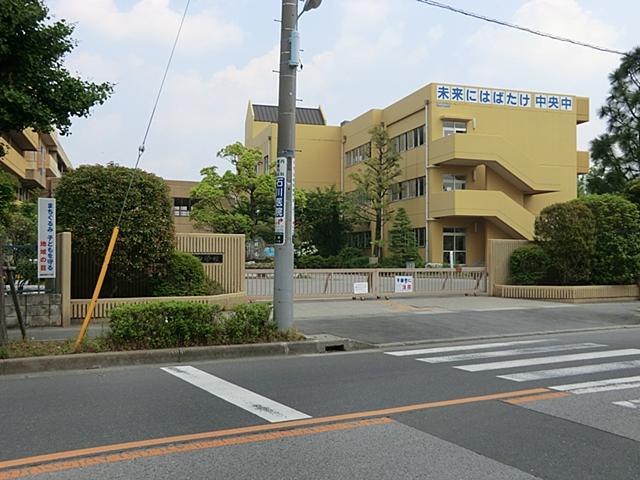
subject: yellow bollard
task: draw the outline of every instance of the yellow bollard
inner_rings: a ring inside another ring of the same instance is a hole
[[[85,335],[94,311],[108,268],[119,232],[119,226],[115,226],[113,230],[112,234],[104,260],[94,291],[93,295],[77,339],[74,345],[72,352],[76,352]]]

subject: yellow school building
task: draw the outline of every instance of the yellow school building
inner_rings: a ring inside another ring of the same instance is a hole
[[[338,126],[327,125],[322,108],[297,108],[295,186],[306,191],[335,186],[345,193],[356,189],[350,175],[359,170],[371,150],[369,130],[379,124],[387,128],[394,149],[400,153],[401,172],[391,195],[391,209],[404,208],[411,218],[422,257],[428,262],[474,266],[486,264],[488,239],[533,239],[535,216],[546,206],[576,198],[577,175],[587,173],[589,166],[588,152],[577,150],[577,126],[589,120],[589,98],[563,94],[434,83],[426,86],[382,109],[372,109]],[[267,168],[276,159],[277,107],[249,102],[245,125],[245,145],[263,151],[263,168]],[[371,228],[352,234],[351,243],[366,249],[371,241]],[[384,239],[388,239],[389,222],[384,229]]]

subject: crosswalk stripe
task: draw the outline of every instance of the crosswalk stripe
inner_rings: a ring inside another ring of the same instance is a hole
[[[615,405],[621,406],[633,409],[636,409],[640,408],[640,399],[636,399],[634,400],[625,401],[611,402]]]
[[[640,360],[635,360],[631,361],[615,362],[573,367],[561,368],[519,373],[496,376],[500,378],[518,382],[530,381],[561,377],[566,377],[611,371],[628,369],[640,367]]]
[[[578,394],[595,393],[605,391],[635,388],[640,387],[640,376],[635,376],[633,377],[626,377],[579,383],[562,385],[548,387],[548,388],[559,391],[567,391],[574,394]]]
[[[618,350],[601,351],[580,354],[562,355],[515,360],[456,366],[453,368],[471,372],[512,368],[524,366],[559,363],[582,360],[587,360],[599,358],[615,357],[636,355],[640,354],[640,350],[636,349],[624,349]]]
[[[507,350],[503,350],[484,352],[478,352],[445,356],[422,358],[416,360],[429,363],[443,363],[488,358],[512,356],[563,351],[577,350],[601,347],[605,347],[606,345],[591,343],[574,344],[557,345]]]
[[[310,416],[248,390],[191,366],[175,366],[161,369],[166,372],[179,378],[220,398],[272,423],[278,422],[311,418]]]
[[[385,354],[398,357],[407,356],[422,355],[460,351],[475,350],[504,347],[539,343],[552,341],[548,339],[546,340],[531,340],[525,341],[503,342],[469,345],[461,345],[449,347],[438,347],[434,348],[384,352]]]

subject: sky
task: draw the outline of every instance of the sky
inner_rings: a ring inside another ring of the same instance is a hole
[[[300,22],[303,70],[298,73],[298,106],[322,107],[329,124],[338,124],[373,108],[382,108],[427,84],[437,82],[571,94],[590,97],[591,121],[578,127],[578,149],[587,150],[590,140],[605,130],[604,122],[596,117],[598,108],[604,103],[609,89],[608,75],[620,63],[620,57],[508,29],[409,0],[324,0],[320,8],[305,13]],[[279,39],[281,0],[192,0],[167,81],[146,144],[140,167],[168,179],[200,180],[200,169],[214,165],[225,171],[230,165],[215,154],[228,144],[244,140],[244,123],[248,102],[277,104]],[[77,48],[64,60],[69,71],[91,81],[115,83],[114,94],[104,105],[93,108],[91,116],[74,120],[70,136],[61,139],[73,165],[115,162],[129,167],[134,165],[186,0],[45,0],[53,17],[74,23]],[[640,2],[634,0],[447,0],[451,5],[546,32],[624,51],[639,45]]]

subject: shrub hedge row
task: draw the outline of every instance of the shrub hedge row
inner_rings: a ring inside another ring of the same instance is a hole
[[[271,305],[259,303],[240,305],[230,312],[224,312],[220,306],[187,302],[172,301],[122,306],[112,310],[108,340],[115,349],[148,349],[263,342],[273,341],[282,337],[278,330],[276,323],[270,320]]]

